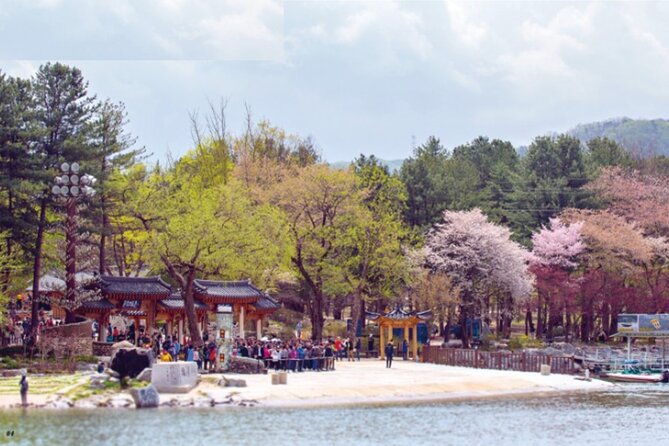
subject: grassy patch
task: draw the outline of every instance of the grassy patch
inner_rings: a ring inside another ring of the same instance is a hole
[[[29,390],[30,394],[50,394],[77,383],[81,378],[81,374],[72,374],[68,375],[28,376]],[[0,379],[0,395],[9,395],[18,394],[20,377],[4,377]]]

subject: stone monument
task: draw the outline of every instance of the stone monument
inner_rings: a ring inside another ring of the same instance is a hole
[[[176,362],[160,362],[153,365],[151,372],[151,384],[155,387],[158,392],[169,393],[187,393],[197,385],[198,377],[197,364],[191,361],[189,362],[180,361]]]

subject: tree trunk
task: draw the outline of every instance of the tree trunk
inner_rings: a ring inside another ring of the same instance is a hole
[[[358,288],[353,295],[353,301],[351,313],[351,322],[352,320],[351,329],[348,333],[348,337],[352,340],[357,337],[357,328],[361,317],[362,301],[361,291]]]
[[[37,339],[37,329],[38,325],[37,321],[39,313],[39,280],[42,273],[42,246],[44,239],[44,229],[46,225],[46,206],[47,200],[45,196],[40,203],[39,220],[37,228],[37,237],[35,240],[35,258],[33,262],[33,293],[32,307],[30,313],[30,329],[29,344],[33,345]]]
[[[199,330],[195,308],[193,293],[193,282],[195,278],[195,269],[189,271],[185,278],[185,282],[182,293],[184,300],[184,304],[190,335],[194,346],[199,347],[203,345],[202,335]]]
[[[535,332],[534,327],[532,316],[532,311],[529,303],[527,306],[525,317],[525,333],[528,337],[531,333]]]
[[[540,290],[537,294],[537,322],[535,336],[538,339],[542,338],[544,326],[544,321],[542,315],[542,304],[541,294]]]
[[[311,311],[310,318],[312,326],[312,340],[316,341],[320,341],[322,339],[323,335],[324,318],[323,315],[323,303],[324,299],[322,291],[318,288],[319,289],[312,289],[313,297],[313,301],[311,307]]]
[[[466,304],[462,304],[464,305],[460,305],[460,320],[461,332],[462,348],[469,348],[469,331],[467,327],[468,313],[466,309]]]
[[[8,266],[2,273],[2,286],[0,289],[2,292],[2,294],[6,294],[10,280],[11,270]],[[8,206],[8,215],[11,219],[14,215],[13,202],[13,196],[11,187],[8,192],[7,204]],[[10,259],[12,254],[13,249],[13,234],[6,238],[6,250],[5,250],[7,258]],[[13,226],[16,223],[12,223]]]

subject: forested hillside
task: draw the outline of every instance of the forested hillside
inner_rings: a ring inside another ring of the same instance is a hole
[[[584,143],[594,138],[605,137],[615,141],[636,156],[646,157],[656,155],[669,155],[669,119],[638,120],[627,118],[619,118],[586,124],[580,124],[566,133],[579,139]]]

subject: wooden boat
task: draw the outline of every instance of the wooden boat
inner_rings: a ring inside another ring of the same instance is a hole
[[[666,377],[661,373],[650,373],[652,374],[640,373],[637,374],[633,373],[607,373],[601,376],[602,378],[617,382],[640,383],[655,383],[666,382]]]

